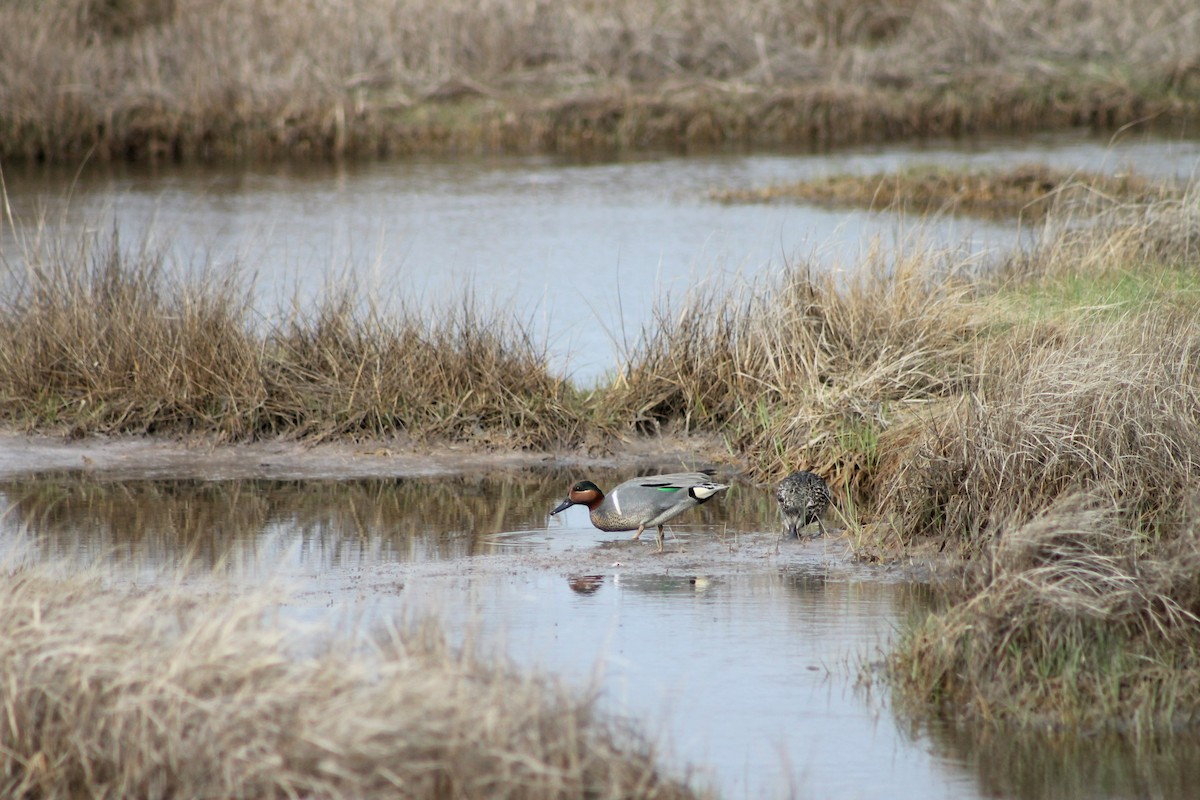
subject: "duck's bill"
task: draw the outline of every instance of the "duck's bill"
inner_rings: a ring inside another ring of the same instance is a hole
[[[566,499],[550,512],[551,516],[555,515],[563,511],[573,505],[575,504],[569,499]]]

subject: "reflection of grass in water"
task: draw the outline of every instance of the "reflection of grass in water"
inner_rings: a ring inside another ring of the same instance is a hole
[[[488,477],[457,476],[437,479],[371,479],[340,481],[235,480],[231,481],[96,481],[86,476],[54,477],[12,483],[3,488],[12,505],[13,520],[36,532],[48,553],[72,553],[82,548],[121,557],[137,551],[152,562],[176,563],[184,553],[199,565],[212,566],[244,547],[252,550],[268,528],[285,536],[286,542],[326,561],[376,557],[384,559],[416,557],[444,558],[471,554],[477,536],[544,523],[557,482],[544,475],[503,474]]]
[[[662,770],[655,747],[629,725],[598,713],[596,692],[580,693],[544,676],[452,649],[433,623],[386,631],[364,642],[350,634],[324,634],[327,646],[301,648],[308,656],[296,655],[297,636],[277,621],[270,600],[155,589],[131,595],[85,578],[50,579],[43,570],[0,576],[0,704],[5,708],[0,787],[12,797],[387,797],[694,797],[695,793]]]
[[[549,524],[549,512],[565,494],[573,474],[565,471],[500,471],[429,478],[282,481],[265,479],[218,481],[188,480],[101,481],[84,474],[47,476],[0,484],[11,508],[5,524],[36,534],[34,546],[41,558],[69,557],[79,560],[120,560],[172,565],[184,562],[207,568],[231,561],[241,564],[248,553],[252,559],[280,556],[264,550],[267,531],[280,538],[271,549],[299,547],[301,556],[319,563],[454,558],[489,551],[495,534],[544,528]],[[706,529],[774,530],[776,512],[768,493],[744,483],[715,503],[705,504],[677,523]],[[594,473],[600,481],[610,477],[604,470]],[[611,481],[630,476],[613,472]]]
[[[1028,800],[1090,800],[1097,797],[1150,797],[1186,800],[1195,796],[1200,773],[1200,739],[1195,732],[1180,732],[1137,737],[1103,734],[1083,738],[1051,732],[1007,732],[1000,734],[963,727],[944,721],[913,722],[912,733],[930,737],[941,756],[965,764],[979,782],[982,795],[990,797],[1019,797]]]

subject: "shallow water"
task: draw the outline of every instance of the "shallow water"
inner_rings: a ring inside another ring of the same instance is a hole
[[[970,253],[981,260],[1008,252],[1023,239],[1015,226],[953,217],[925,218],[796,204],[723,205],[707,199],[710,188],[749,188],[829,174],[892,171],[916,164],[1007,166],[1033,161],[1108,172],[1132,168],[1149,175],[1192,177],[1200,164],[1200,143],[1126,137],[1114,142],[1071,135],[905,147],[869,148],[822,154],[775,154],[649,157],[614,162],[580,163],[546,157],[445,160],[414,159],[379,163],[212,169],[207,167],[144,169],[91,165],[68,171],[6,168],[4,178],[20,239],[35,237],[40,219],[47,229],[118,231],[124,244],[137,245],[147,236],[167,249],[181,269],[211,266],[222,272],[237,263],[252,278],[256,308],[267,318],[307,307],[330,286],[352,277],[373,302],[386,306],[412,305],[433,314],[472,291],[480,304],[516,314],[546,347],[554,369],[588,385],[614,369],[656,312],[690,292],[767,279],[789,263],[809,263],[826,270],[853,270],[876,242],[886,251],[929,247]],[[8,262],[18,261],[22,247],[1,224],[0,249]]]
[[[637,719],[640,728],[665,743],[677,765],[691,764],[726,797],[915,798],[1188,798],[1200,772],[1200,743],[1190,738],[1167,739],[1139,752],[1122,741],[1043,741],[1024,736],[989,742],[949,727],[913,723],[892,711],[885,686],[865,680],[904,620],[928,607],[928,589],[896,571],[852,564],[837,539],[778,543],[774,506],[765,490],[743,483],[671,526],[666,552],[592,529],[582,508],[548,518],[570,479],[566,471],[472,472],[452,477],[280,480],[128,479],[117,481],[83,473],[51,473],[0,480],[0,546],[6,558],[96,564],[115,580],[152,583],[187,563],[199,575],[213,572],[241,584],[281,583],[292,590],[285,613],[300,621],[366,629],[378,622],[436,615],[454,638],[467,637],[524,665],[541,667],[581,686],[599,685],[606,709]],[[599,469],[590,474],[604,487],[627,474]]]

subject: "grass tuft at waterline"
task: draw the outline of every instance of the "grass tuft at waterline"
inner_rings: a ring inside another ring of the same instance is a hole
[[[1147,521],[1136,504],[1101,490],[1065,494],[1030,521],[996,525],[981,553],[949,588],[949,607],[909,628],[888,659],[888,675],[907,714],[943,715],[977,724],[1095,733],[1104,729],[1137,736],[1200,724],[1200,593],[1195,576],[1200,572],[1200,527],[1196,522],[1200,499],[1193,486],[1183,493],[1180,504]]]
[[[216,268],[184,279],[166,267],[164,257],[145,245],[132,251],[114,237],[86,237],[73,244],[41,242],[28,246],[19,266],[11,264],[0,291],[0,419],[27,430],[65,430],[73,435],[210,433],[231,441],[288,435],[308,439],[403,436],[413,439],[464,440],[483,446],[555,447],[580,441],[585,398],[547,368],[547,356],[520,321],[486,309],[466,296],[460,304],[428,314],[405,309],[391,315],[361,301],[351,286],[332,289],[311,312],[289,314],[274,322],[259,320],[249,307],[250,288],[236,265],[215,278]]]

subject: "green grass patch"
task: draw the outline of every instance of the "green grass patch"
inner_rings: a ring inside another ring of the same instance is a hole
[[[1140,314],[1167,306],[1200,309],[1200,269],[1145,265],[1136,269],[1122,269],[1097,275],[1071,274],[1017,287],[1000,289],[993,300],[1002,307],[1006,317],[1019,322],[1040,322],[1084,315],[1112,321],[1129,314]]]

